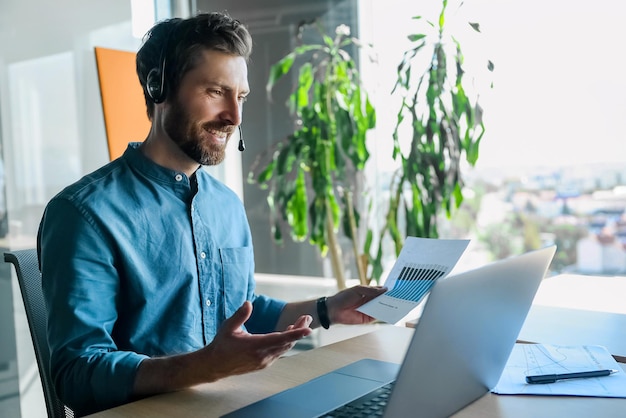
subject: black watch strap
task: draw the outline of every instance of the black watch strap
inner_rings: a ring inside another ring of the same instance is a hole
[[[324,329],[329,329],[330,325],[330,320],[328,315],[327,302],[327,297],[322,297],[317,300],[317,313],[320,324]]]

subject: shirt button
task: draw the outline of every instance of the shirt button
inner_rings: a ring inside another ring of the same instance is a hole
[[[205,252],[201,252],[200,255],[201,258],[204,259],[206,258],[206,254]]]
[[[206,306],[209,307],[211,306],[211,301],[212,300],[208,299],[206,301]]]
[[[175,177],[175,180],[179,182],[182,181],[183,177],[181,174],[177,174]]]

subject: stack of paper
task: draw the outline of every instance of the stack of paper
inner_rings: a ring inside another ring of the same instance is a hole
[[[604,346],[586,345],[569,346],[538,344],[516,344],[511,354],[504,371],[498,383],[492,392],[498,394],[549,395],[564,395],[626,398],[626,373],[615,360]],[[558,380],[554,383],[540,384],[530,384],[526,382],[526,376],[538,375],[575,373],[608,369],[618,370],[609,376]]]

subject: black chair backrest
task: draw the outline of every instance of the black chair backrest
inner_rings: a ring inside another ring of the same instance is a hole
[[[62,403],[56,395],[50,371],[50,354],[47,342],[47,313],[43,297],[41,275],[39,268],[37,253],[35,249],[26,249],[7,252],[4,253],[4,261],[14,264],[25,308],[26,315],[37,361],[48,415],[51,418],[70,418],[74,417],[73,411]]]

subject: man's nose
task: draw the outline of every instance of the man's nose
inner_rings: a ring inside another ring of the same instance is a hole
[[[241,102],[235,97],[228,100],[227,101],[223,110],[220,116],[222,120],[227,121],[229,124],[237,126],[241,124],[242,118],[242,106]]]

